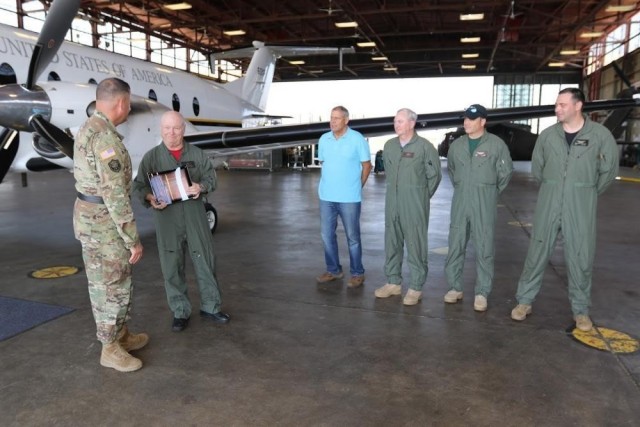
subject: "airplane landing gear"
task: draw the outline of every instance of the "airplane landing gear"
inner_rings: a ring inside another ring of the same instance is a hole
[[[208,221],[211,234],[214,234],[215,231],[218,223],[218,217],[216,209],[210,203],[206,202],[205,203],[205,207],[207,219]]]

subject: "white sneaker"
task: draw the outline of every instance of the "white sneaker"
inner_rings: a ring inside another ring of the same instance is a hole
[[[591,330],[593,326],[593,324],[589,316],[587,315],[575,315],[574,318],[576,325],[577,328],[582,331],[587,332]]]
[[[406,294],[403,300],[403,304],[408,306],[415,305],[421,300],[421,298],[422,292],[411,289],[409,289]]]
[[[377,289],[376,289],[374,293],[376,297],[381,298],[386,298],[392,296],[401,294],[401,285],[391,284],[388,283],[383,286]]]
[[[474,310],[479,312],[483,312],[487,310],[487,306],[488,306],[486,297],[485,297],[481,295],[476,295],[475,297],[474,306]]]
[[[456,303],[463,298],[463,292],[461,292],[454,290],[449,290],[445,295],[443,300],[447,303],[454,304]]]

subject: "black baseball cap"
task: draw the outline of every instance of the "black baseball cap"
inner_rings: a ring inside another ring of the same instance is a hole
[[[487,111],[485,107],[479,104],[472,104],[464,110],[464,117],[474,120],[480,117],[481,118],[487,118]]]

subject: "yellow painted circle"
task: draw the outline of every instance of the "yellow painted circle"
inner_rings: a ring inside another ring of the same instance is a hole
[[[606,328],[594,326],[591,331],[585,332],[575,328],[572,332],[572,336],[580,342],[591,347],[601,350],[608,351],[615,353],[622,353],[626,354],[635,352],[640,349],[640,343],[632,337],[624,333]]]
[[[514,221],[510,221],[509,223],[508,221],[508,225],[520,227],[532,227],[532,224],[527,222]]]
[[[36,270],[30,273],[30,277],[38,279],[44,279],[59,278],[68,276],[73,275],[79,272],[79,268],[72,266],[54,266]]]

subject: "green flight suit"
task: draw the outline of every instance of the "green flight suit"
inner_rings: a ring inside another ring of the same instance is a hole
[[[491,291],[494,273],[494,235],[496,219],[497,196],[505,189],[512,175],[513,166],[509,151],[502,139],[485,131],[471,156],[468,135],[464,135],[454,141],[449,148],[447,167],[454,190],[451,208],[451,218],[449,234],[449,250],[445,265],[445,275],[451,289],[462,292],[463,288],[462,278],[467,244],[471,235],[476,254],[476,278],[475,295],[488,296]]]
[[[202,194],[196,199],[175,202],[160,210],[154,209],[154,218],[160,262],[164,280],[168,303],[176,318],[189,318],[192,310],[187,291],[185,276],[185,252],[188,248],[197,280],[201,303],[200,309],[210,313],[218,313],[221,305],[221,296],[215,272],[215,259],[213,242],[206,215]],[[187,166],[192,182],[200,183],[205,189],[204,193],[213,191],[216,186],[216,176],[211,162],[202,149],[186,143],[178,163],[164,144],[160,144],[145,154],[140,165],[134,183],[134,190],[145,207],[150,207],[149,203],[145,200],[145,196],[152,192],[147,175],[150,172],[158,172],[175,169],[181,165]]]
[[[130,156],[122,141],[122,137],[107,117],[96,111],[83,125],[78,132],[74,146],[74,174],[76,190],[83,195],[102,199],[100,203],[76,199],[73,214],[74,235],[81,243],[93,315],[96,323],[98,341],[107,344],[113,342],[121,329],[130,318],[132,287],[132,267],[129,261],[131,254],[130,249],[140,242],[131,205],[131,192],[132,166]]]
[[[538,199],[534,215],[532,235],[523,271],[518,286],[516,298],[520,304],[531,305],[540,289],[545,268],[552,253],[558,232],[562,231],[564,238],[564,251],[568,275],[568,291],[574,315],[588,314],[590,303],[592,268],[595,251],[597,198],[614,180],[618,172],[619,155],[615,139],[605,127],[592,121],[585,115],[585,124],[568,146],[561,122],[556,124],[542,132],[537,140],[532,157],[532,175],[540,184]]]
[[[408,256],[407,260],[411,274],[410,288],[417,291],[421,290],[426,280],[428,269],[428,227],[430,207],[430,199],[436,191],[442,177],[439,156],[433,145],[426,139],[414,134],[413,138],[402,148],[398,137],[393,138],[385,143],[383,154],[386,177],[385,220],[385,273],[389,284],[402,284],[402,264],[405,244],[406,242]]]

